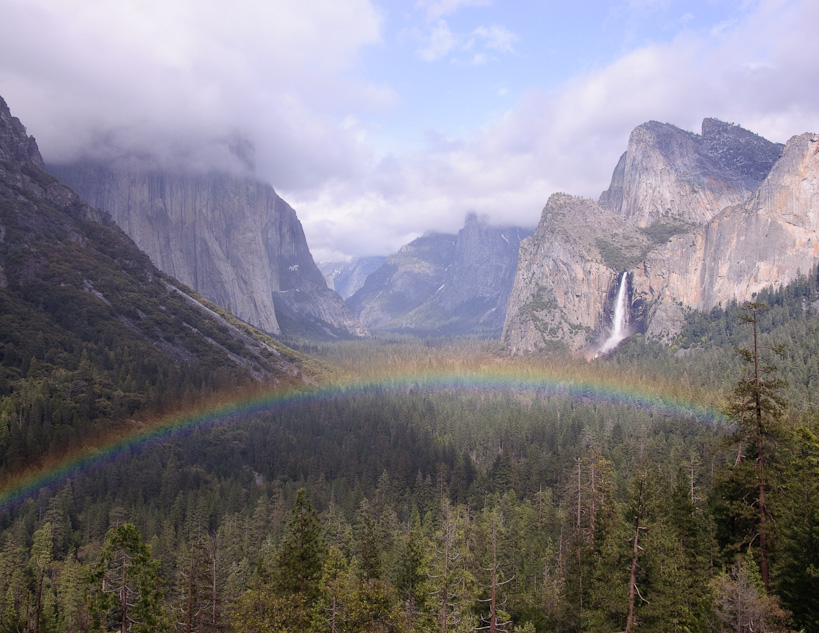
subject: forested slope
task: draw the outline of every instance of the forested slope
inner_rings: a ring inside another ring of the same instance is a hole
[[[147,575],[162,592],[141,602],[143,624],[179,630],[464,631],[494,624],[495,630],[572,631],[666,630],[812,630],[819,620],[815,583],[819,486],[817,424],[810,407],[796,400],[765,418],[766,470],[757,472],[753,425],[650,406],[638,396],[665,382],[651,373],[666,363],[681,363],[667,374],[681,393],[702,394],[696,363],[714,372],[730,344],[747,342],[751,325],[736,320],[732,305],[725,313],[692,316],[690,333],[724,329],[725,347],[714,337],[696,340],[698,358],[632,341],[604,364],[543,357],[501,361],[491,349],[440,342],[408,343],[364,343],[367,353],[357,357],[352,344],[313,349],[349,373],[368,357],[370,375],[386,374],[404,359],[405,372],[496,373],[493,363],[528,363],[521,374],[564,375],[566,385],[588,380],[590,387],[572,395],[527,386],[451,388],[408,379],[396,390],[388,380],[312,400],[178,437],[95,468],[92,476],[81,475],[3,515],[4,625],[23,626],[38,608],[44,628],[67,630],[120,621],[121,609],[103,598],[78,570],[103,574],[111,563],[105,552],[150,544],[150,554],[136,575]],[[787,327],[810,328],[816,317],[808,311],[772,328],[781,310],[816,290],[814,280],[767,298],[773,307],[759,316],[760,350]],[[749,367],[731,359],[714,382],[727,409],[741,394],[730,393]],[[617,371],[638,393],[613,399],[602,385]],[[760,475],[766,483],[766,522],[760,523],[758,497]],[[761,572],[760,534],[766,533],[767,579]],[[37,608],[38,577],[48,598]],[[794,394],[806,393],[805,383],[787,388]],[[794,361],[794,376],[806,371]]]

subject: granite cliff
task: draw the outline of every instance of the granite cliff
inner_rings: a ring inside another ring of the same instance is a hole
[[[551,197],[534,236],[522,244],[515,286],[510,296],[503,338],[514,352],[534,351],[556,344],[593,354],[610,326],[612,303],[621,274],[627,271],[630,332],[643,332],[649,337],[666,339],[678,331],[686,310],[708,310],[717,304],[751,299],[762,287],[786,283],[819,262],[819,165],[816,158],[816,135],[802,135],[791,140],[784,149],[736,126],[706,118],[701,136],[664,124],[650,122],[633,130],[628,148],[615,169],[609,189],[602,194],[598,203],[562,195]]]
[[[540,222],[533,236],[522,241],[514,284],[509,299],[503,337],[514,353],[537,350],[556,344],[564,344],[575,350],[581,349],[601,336],[607,325],[620,271],[639,262],[651,246],[651,241],[644,233],[625,224],[618,215],[603,208],[593,201],[560,193],[552,195],[542,213]]]
[[[707,224],[687,234],[675,236],[666,244],[652,252],[633,272],[633,298],[649,306],[647,336],[663,338],[674,333],[685,309],[708,310],[721,303],[750,301],[756,293],[768,286],[780,286],[792,280],[800,273],[808,273],[819,261],[819,135],[803,134],[789,140],[782,156],[760,187],[744,204],[726,209]]]
[[[503,325],[508,297],[512,284],[521,240],[531,232],[517,227],[492,227],[473,214],[468,214],[464,227],[456,234],[429,234],[413,241],[388,258],[379,268],[368,276],[366,282],[347,302],[351,309],[371,330],[428,335],[472,334],[486,336],[499,336]]]
[[[107,212],[152,260],[155,265],[245,321],[276,336],[329,338],[367,335],[366,331],[351,314],[341,298],[328,288],[309,251],[301,225],[293,209],[268,185],[248,176],[225,173],[201,173],[146,169],[140,164],[124,159],[113,164],[83,162],[48,166],[50,172],[72,187],[89,205]]]
[[[632,225],[644,228],[656,223],[673,224],[704,224],[725,207],[742,203],[761,183],[781,154],[782,146],[768,141],[738,126],[711,119],[704,119],[700,136],[671,125],[652,121],[637,127],[630,135],[627,151],[622,155],[614,171],[609,189],[602,193],[598,201],[601,206],[622,216]]]

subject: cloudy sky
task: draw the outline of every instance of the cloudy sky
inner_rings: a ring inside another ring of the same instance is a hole
[[[47,161],[127,151],[201,167],[231,163],[228,147],[241,137],[256,146],[256,172],[297,209],[316,261],[368,254],[388,254],[427,230],[458,231],[468,211],[476,211],[496,223],[534,226],[550,193],[561,191],[596,198],[605,187],[634,127],[652,118],[698,132],[704,116],[737,123],[777,142],[819,128],[819,3],[815,0],[231,0],[0,0],[0,93],[38,142]]]

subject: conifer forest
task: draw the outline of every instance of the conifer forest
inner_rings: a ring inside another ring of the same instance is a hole
[[[553,353],[514,358],[499,352],[498,344],[480,340],[381,340],[299,344],[294,355],[311,359],[316,386],[303,387],[307,397],[199,426],[172,431],[151,442],[128,445],[5,502],[0,519],[0,631],[39,633],[87,631],[272,632],[413,632],[819,631],[819,319],[816,272],[775,292],[762,292],[754,303],[692,314],[671,346],[631,337],[609,356],[589,362]],[[44,455],[41,466],[84,443],[92,446],[117,419],[134,424],[236,391],[242,378],[159,367],[112,341],[110,349],[76,344],[59,359],[36,345],[11,344],[5,339],[0,370],[0,472],[7,483]],[[502,370],[516,376],[552,377],[549,389],[538,389],[534,380],[495,382],[484,378]],[[475,375],[475,383],[456,384],[411,378],[424,375]],[[323,384],[347,384],[364,376],[364,387],[308,395]]]

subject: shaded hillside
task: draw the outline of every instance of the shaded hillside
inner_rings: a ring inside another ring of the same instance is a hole
[[[210,304],[172,278],[160,272],[108,216],[85,205],[72,191],[45,172],[36,144],[0,98],[0,398],[0,447],[4,448],[0,474],[32,463],[53,451],[64,451],[81,444],[86,437],[104,432],[113,421],[143,411],[184,404],[208,392],[255,381],[275,383],[301,381],[302,361],[297,354]]]

